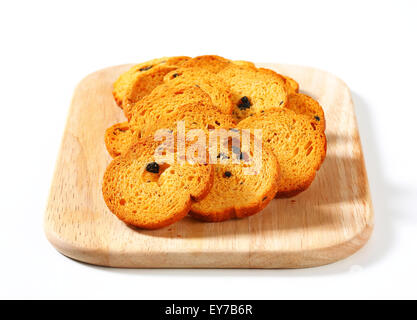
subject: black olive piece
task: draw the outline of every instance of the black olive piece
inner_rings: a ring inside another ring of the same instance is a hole
[[[320,121],[320,117],[316,115],[315,117],[314,115],[315,120]]]
[[[150,162],[152,163],[148,163],[146,167],[146,171],[153,173],[159,173],[159,167],[158,163],[154,162]]]
[[[251,107],[251,104],[248,98],[249,97],[243,96],[245,97],[242,97],[239,104],[238,103],[238,107],[240,110],[244,110],[247,109]]]
[[[228,178],[232,176],[232,173],[230,171],[226,171],[224,174],[224,176]]]

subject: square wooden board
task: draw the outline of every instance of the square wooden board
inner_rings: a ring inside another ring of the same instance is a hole
[[[112,84],[121,73],[129,69],[130,65],[112,67],[93,73],[80,82],[74,94],[52,184],[44,222],[47,237],[54,247],[63,254],[74,259],[97,265],[136,268],[299,268],[323,265],[345,258],[360,249],[370,237],[373,227],[373,212],[360,140],[351,94],[344,82],[327,72],[307,67],[273,64],[258,64],[294,78],[299,82],[301,90],[318,100],[323,107],[326,115],[328,146],[327,156],[311,187],[305,192],[291,199],[273,200],[261,213],[246,219],[229,221],[221,223],[204,223],[188,218],[164,229],[151,231],[136,230],[129,227],[115,217],[106,207],[101,192],[102,174],[111,160],[104,145],[104,131],[111,125],[125,120],[121,110],[116,105],[112,96]]]

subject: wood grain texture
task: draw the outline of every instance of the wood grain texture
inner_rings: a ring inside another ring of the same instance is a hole
[[[290,76],[299,82],[301,91],[319,100],[324,109],[327,121],[328,154],[311,188],[294,198],[274,200],[260,213],[250,218],[219,223],[203,223],[187,218],[167,228],[151,231],[135,230],[117,219],[107,208],[101,194],[102,176],[107,165],[111,161],[104,144],[104,133],[106,128],[115,123],[125,120],[121,110],[116,105],[111,94],[112,84],[120,74],[128,69],[129,65],[108,68],[94,73],[82,80],[75,91],[52,184],[44,222],[47,239],[63,254],[77,260],[105,266],[144,268],[299,268],[328,264],[349,256],[362,247],[370,237],[373,227],[373,212],[360,140],[352,101],[349,89],[341,80],[326,72],[305,67],[271,64],[261,64]]]

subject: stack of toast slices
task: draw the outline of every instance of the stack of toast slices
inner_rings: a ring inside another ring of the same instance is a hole
[[[213,54],[192,58],[184,56],[159,58],[136,65],[120,76],[114,84],[113,96],[126,117],[125,122],[115,124],[105,131],[106,148],[113,159],[104,173],[102,192],[104,199],[110,211],[127,224],[146,229],[155,229],[165,227],[189,215],[200,221],[217,222],[254,215],[264,208],[275,198],[286,198],[295,196],[310,186],[326,156],[325,116],[321,105],[309,96],[299,92],[299,85],[294,79],[265,68],[257,68],[252,62],[231,60]]]

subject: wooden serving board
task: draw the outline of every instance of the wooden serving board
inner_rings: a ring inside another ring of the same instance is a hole
[[[272,64],[263,65],[298,80],[302,91],[317,99],[324,108],[327,121],[328,154],[311,188],[294,198],[274,200],[260,213],[249,218],[218,223],[204,223],[188,218],[163,229],[151,231],[139,230],[129,227],[115,217],[107,208],[102,197],[101,188],[103,172],[111,159],[106,150],[103,139],[106,128],[125,119],[120,108],[116,106],[112,96],[112,84],[120,74],[128,69],[130,65],[112,67],[93,73],[80,82],[74,94],[52,184],[44,222],[47,237],[56,249],[68,257],[89,263],[106,266],[141,268],[299,268],[323,265],[348,257],[362,247],[370,237],[373,227],[373,214],[366,172],[354,109],[349,89],[341,80],[326,72],[306,67]]]

